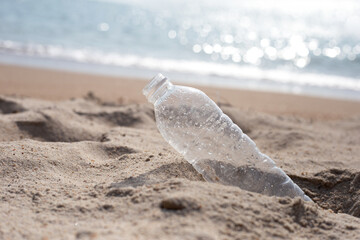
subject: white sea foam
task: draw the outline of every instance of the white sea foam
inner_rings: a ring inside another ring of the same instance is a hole
[[[355,91],[360,91],[360,79],[351,78],[339,76],[310,73],[299,73],[283,70],[266,70],[253,66],[248,66],[201,61],[145,57],[133,55],[123,55],[115,53],[107,53],[96,50],[86,49],[69,49],[58,46],[33,44],[24,45],[13,41],[0,41],[0,52],[9,54],[22,55],[34,57],[74,61],[82,63],[86,63],[125,67],[131,67],[148,70],[172,72],[186,74],[192,74],[206,76],[216,76],[224,80],[221,84],[226,84],[226,79],[240,79],[253,82],[263,81],[267,81],[280,84],[289,84],[297,86],[307,86],[322,87]]]

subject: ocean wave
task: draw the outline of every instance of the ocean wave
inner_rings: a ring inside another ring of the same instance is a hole
[[[241,66],[234,64],[186,60],[153,58],[134,55],[124,55],[116,53],[108,53],[92,49],[72,49],[59,46],[35,44],[23,44],[12,41],[0,41],[0,53],[12,54],[16,55],[65,60],[83,63],[99,64],[104,65],[124,67],[131,67],[149,70],[172,72],[187,74],[192,74],[206,76],[216,76],[222,78],[226,78],[248,80],[255,82],[260,81],[267,81],[279,84],[301,86],[327,87],[325,88],[360,91],[360,79],[337,76],[321,74],[305,73],[298,73],[282,70],[266,70],[251,66]]]

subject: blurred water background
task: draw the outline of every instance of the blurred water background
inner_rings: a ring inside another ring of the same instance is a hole
[[[356,0],[278,0],[274,1],[260,0],[196,0],[155,0],[151,1],[141,0],[0,0],[0,61],[5,63],[64,69],[114,75],[134,76],[150,78],[158,72],[162,72],[180,81],[200,84],[295,93],[332,97],[356,99],[360,100],[360,1]]]

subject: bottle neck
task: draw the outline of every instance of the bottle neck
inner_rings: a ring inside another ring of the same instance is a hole
[[[153,104],[160,98],[173,86],[171,82],[165,77],[161,74],[159,73],[154,77],[142,91],[145,96],[149,102]]]

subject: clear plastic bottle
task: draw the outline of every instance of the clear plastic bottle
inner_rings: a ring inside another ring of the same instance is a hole
[[[236,186],[249,191],[270,195],[294,197],[298,196],[307,201],[312,201],[281,169],[276,166],[273,160],[260,152],[253,141],[226,115],[222,111],[206,94],[195,88],[172,85],[164,75],[157,74],[143,90],[145,96],[154,106],[157,127],[165,140],[181,154],[182,154],[207,181]]]

